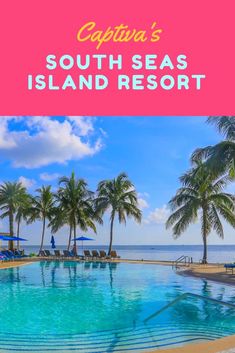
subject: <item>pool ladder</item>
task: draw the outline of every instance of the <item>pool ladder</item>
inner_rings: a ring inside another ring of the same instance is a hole
[[[188,266],[193,263],[193,258],[188,256],[183,255],[181,256],[176,260],[173,262],[172,267],[177,269],[178,268],[180,264],[185,264],[183,265]]]

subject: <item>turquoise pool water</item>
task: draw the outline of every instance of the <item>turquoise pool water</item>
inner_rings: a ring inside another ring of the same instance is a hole
[[[0,351],[72,351],[88,353],[95,352],[127,352],[131,350],[135,352],[173,346],[178,346],[193,342],[208,341],[235,333],[235,307],[225,305],[219,302],[213,302],[189,295],[169,307],[165,306],[181,295],[188,292],[230,303],[235,305],[235,291],[233,287],[178,275],[170,267],[153,265],[137,264],[54,262],[39,262],[24,266],[0,271],[0,287],[1,291],[0,316]],[[157,315],[146,321],[156,311]]]

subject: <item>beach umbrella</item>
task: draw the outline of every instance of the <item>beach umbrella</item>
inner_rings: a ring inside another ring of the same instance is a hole
[[[83,249],[83,241],[92,241],[95,239],[83,236],[80,237],[75,238],[72,240],[77,241],[82,241],[82,251]]]
[[[3,241],[27,241],[27,239],[22,238],[14,236],[12,237],[8,235],[1,235],[0,233],[0,240]]]
[[[52,235],[50,243],[51,243],[52,249],[55,249],[56,248],[54,236]]]
[[[28,240],[20,237],[13,236],[13,237],[10,236],[0,235],[0,240],[7,241],[26,241]]]

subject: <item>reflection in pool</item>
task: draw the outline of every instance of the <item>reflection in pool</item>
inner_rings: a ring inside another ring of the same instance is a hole
[[[159,347],[165,347],[183,345],[189,343],[211,340],[235,333],[235,312],[234,308],[222,304],[204,300],[197,297],[188,296],[168,307],[146,322],[145,319],[160,310],[185,292],[189,292],[235,304],[235,291],[232,287],[199,279],[179,276],[169,267],[146,264],[137,264],[88,262],[84,263],[70,262],[43,261],[20,267],[0,271],[1,304],[0,309],[1,318],[0,329],[0,350],[33,351],[55,351],[108,352],[119,352],[149,350]]]

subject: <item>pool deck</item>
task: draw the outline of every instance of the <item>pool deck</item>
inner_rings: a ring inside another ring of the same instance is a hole
[[[231,336],[229,337],[223,338],[218,340],[212,341],[208,343],[203,343],[187,345],[186,346],[172,349],[162,350],[155,350],[154,353],[207,353],[235,353],[235,336]]]
[[[188,266],[181,265],[180,268],[179,274],[185,276],[191,276],[199,278],[204,278],[213,281],[227,284],[231,285],[235,285],[235,274],[227,273],[226,272],[222,264],[210,264],[206,265],[198,264],[191,264]],[[209,342],[187,345],[183,347],[164,350],[156,350],[151,352],[158,353],[199,353],[197,352],[206,353],[235,353],[235,335]],[[0,263],[0,269],[12,268],[32,263],[33,262],[41,260],[45,260],[45,258],[26,258],[18,260]],[[115,262],[136,263],[161,265],[172,266],[174,262],[170,261],[155,261],[137,260],[120,259],[111,261]]]

